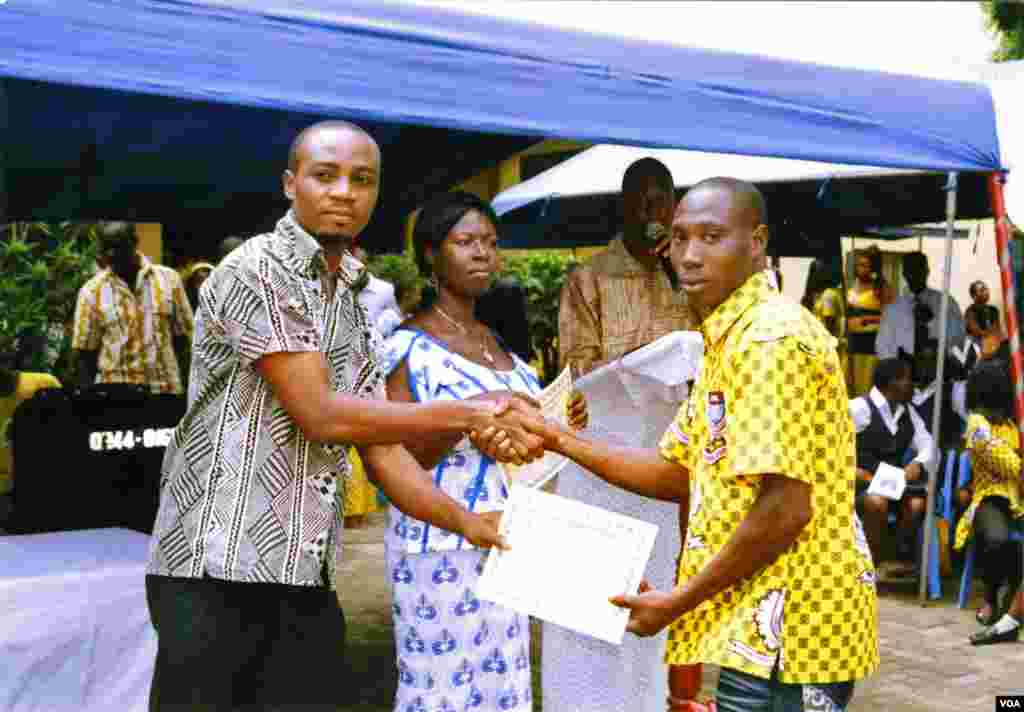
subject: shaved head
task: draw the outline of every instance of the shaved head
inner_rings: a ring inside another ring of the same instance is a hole
[[[765,199],[759,189],[751,183],[739,179],[727,177],[713,177],[701,181],[690,188],[689,193],[701,190],[716,190],[728,192],[732,195],[734,206],[747,214],[751,222],[752,227],[767,223],[767,212]]]
[[[765,250],[768,238],[763,197],[758,189],[750,183],[733,178],[716,177],[701,181],[688,190],[678,204],[672,226],[672,239],[669,256],[692,306],[705,318],[753,275],[767,266]]]
[[[302,158],[306,153],[306,145],[310,138],[323,131],[346,131],[364,136],[377,147],[378,157],[380,153],[380,149],[376,142],[370,134],[362,128],[349,122],[341,120],[326,120],[314,124],[301,131],[292,141],[288,155],[288,169],[295,172]]]

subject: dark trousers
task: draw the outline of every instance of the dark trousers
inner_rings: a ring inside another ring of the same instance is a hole
[[[345,621],[334,592],[324,589],[260,583],[239,583],[208,578],[198,579],[156,576],[145,577],[150,616],[158,636],[158,649],[150,700],[150,711],[211,710],[336,711],[344,701],[346,671],[344,655]]]
[[[722,668],[716,698],[718,712],[844,712],[853,696],[854,682],[847,682],[817,685],[789,684],[780,682],[775,674],[769,679],[763,679],[728,668]]]
[[[987,497],[978,505],[973,524],[975,533],[978,538],[978,558],[986,588],[986,601],[994,606],[998,587],[1005,582],[1009,582],[1012,590],[1016,590],[1021,580],[1021,555],[1018,543],[1009,541],[1011,521],[1008,501],[1002,497]]]

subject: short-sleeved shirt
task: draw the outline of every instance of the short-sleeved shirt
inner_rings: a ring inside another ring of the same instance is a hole
[[[162,472],[159,509],[152,539],[148,572],[158,575],[213,578],[307,586],[322,586],[325,567],[333,588],[342,530],[338,491],[350,469],[345,444],[327,445],[309,441],[254,366],[265,355],[283,352],[323,352],[333,390],[366,398],[384,398],[383,375],[376,356],[377,337],[355,295],[365,283],[363,266],[346,252],[337,271],[337,286],[329,297],[327,266],[320,245],[288,214],[278,223],[275,232],[250,239],[216,268],[201,288],[193,352],[188,408],[166,452]]]
[[[703,603],[674,622],[669,630],[666,659],[669,664],[711,663],[768,679],[777,665],[779,678],[785,683],[822,684],[860,679],[878,666],[877,611],[874,569],[863,531],[854,513],[855,439],[834,339],[811,313],[772,290],[763,274],[755,274],[702,323],[705,353],[702,370],[688,400],[661,440],[662,456],[688,469],[690,486],[689,524],[678,576],[681,583],[695,576],[716,556],[751,511],[765,474],[779,474],[809,484],[814,516],[793,545],[764,569]]]
[[[535,395],[542,390],[535,374],[527,364],[510,352],[514,365],[512,370],[492,369],[468,360],[425,332],[409,328],[398,328],[385,343],[385,369],[389,374],[396,368],[406,368],[411,394],[417,402],[459,401],[488,392],[506,390]],[[464,439],[442,458],[431,473],[434,485],[469,511],[484,512],[501,509],[508,496],[507,484],[498,463]],[[391,550],[413,554],[474,548],[458,534],[431,526],[404,513],[392,506],[387,543]]]
[[[972,499],[957,525],[955,540],[955,549],[962,549],[971,536],[974,518],[978,507],[986,498],[994,497],[1006,499],[1011,517],[1018,518],[1024,517],[1024,498],[1019,480],[1021,461],[1018,451],[1021,440],[1016,425],[1011,422],[997,422],[993,424],[983,414],[975,412],[969,415],[964,438],[971,459],[972,469]]]
[[[609,243],[608,249],[594,256],[567,276],[561,295],[559,314],[559,351],[561,364],[572,363],[578,374],[586,374],[604,362],[618,357],[674,331],[689,329],[694,321],[684,292],[674,290],[662,268],[647,269],[630,254],[620,235]]]
[[[146,384],[156,393],[182,393],[182,382],[173,342],[175,336],[191,338],[193,331],[193,313],[180,278],[174,269],[151,263],[145,256],[140,254],[141,266],[133,289],[110,268],[101,270],[80,289],[77,300],[73,327],[72,348],[83,351],[99,351],[96,383],[123,383]]]

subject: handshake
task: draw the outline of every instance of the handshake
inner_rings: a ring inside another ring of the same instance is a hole
[[[561,431],[558,424],[545,419],[536,400],[526,395],[509,391],[491,391],[472,399],[489,403],[490,408],[481,408],[479,416],[475,419],[468,433],[472,444],[486,455],[498,461],[521,465],[543,457],[545,450],[553,449]],[[566,406],[568,422],[571,428],[578,430],[586,427],[588,419],[587,405],[584,395],[577,391],[572,394]]]

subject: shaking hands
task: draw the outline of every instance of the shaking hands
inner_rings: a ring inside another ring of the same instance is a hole
[[[561,429],[558,424],[546,420],[541,413],[539,403],[528,396],[507,391],[485,393],[480,399],[492,401],[496,406],[489,423],[484,419],[470,431],[470,438],[474,445],[485,454],[500,462],[523,464],[539,458],[556,442]],[[586,399],[582,393],[574,391],[567,402],[566,413],[569,426],[576,431],[585,428],[589,421]]]

